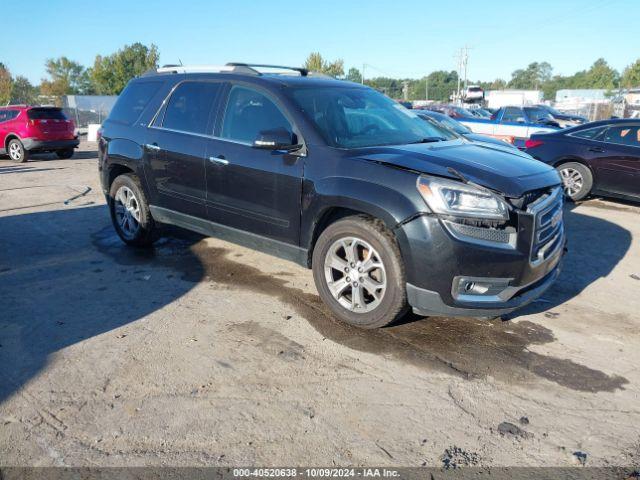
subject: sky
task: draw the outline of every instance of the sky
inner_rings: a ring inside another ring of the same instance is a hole
[[[8,66],[13,76],[24,75],[34,84],[46,76],[44,65],[46,59],[64,56],[91,67],[96,54],[107,55],[130,43],[156,44],[160,52],[160,63],[207,64],[219,65],[231,61],[301,66],[310,52],[318,51],[327,59],[344,59],[346,69],[367,64],[364,75],[419,78],[435,70],[457,70],[455,56],[460,47],[469,46],[468,77],[475,80],[509,79],[513,71],[535,61],[548,61],[554,68],[553,74],[571,74],[589,67],[600,56],[620,71],[640,57],[640,31],[636,22],[640,16],[640,0],[486,0],[482,2],[429,0],[384,1],[336,0],[226,0],[106,0],[99,2],[67,0],[27,0],[29,8],[13,9],[10,22],[3,22],[3,42],[0,48],[0,61]]]

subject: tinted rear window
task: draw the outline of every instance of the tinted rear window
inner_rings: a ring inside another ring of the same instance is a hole
[[[127,124],[132,124],[139,118],[143,111],[162,84],[162,82],[154,81],[136,82],[128,85],[120,95],[109,116],[109,120]]]
[[[59,120],[66,120],[67,118],[63,111],[57,108],[38,108],[28,110],[28,118],[31,120],[56,119]]]
[[[595,127],[597,128],[592,128],[578,131],[574,133],[570,133],[570,135],[575,137],[587,139],[595,139],[600,136],[600,135],[606,127]]]

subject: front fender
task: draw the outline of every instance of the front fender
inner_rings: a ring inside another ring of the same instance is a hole
[[[399,223],[421,211],[427,211],[426,207],[416,188],[416,175],[405,171],[398,178],[394,178],[393,171],[389,171],[390,175],[386,179],[398,180],[402,177],[403,181],[391,181],[389,186],[383,185],[362,179],[343,177],[327,177],[316,183],[309,185],[303,202],[301,244],[306,248],[310,248],[314,238],[315,229],[327,211],[337,208],[346,209],[364,213],[383,221],[389,230],[394,230]]]

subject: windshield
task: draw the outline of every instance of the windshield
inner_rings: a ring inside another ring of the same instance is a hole
[[[423,120],[416,114],[382,94],[371,89],[335,87],[325,87],[323,88],[303,88],[293,89],[293,98],[304,113],[315,125],[327,143],[331,146],[341,148],[355,148],[386,145],[398,145],[428,141],[450,140],[456,138],[455,134]]]
[[[551,115],[561,115],[563,114],[552,107],[548,106],[545,106],[541,108],[543,108],[547,110]]]
[[[534,122],[542,122],[554,119],[545,109],[538,107],[525,107],[524,109],[529,119]]]

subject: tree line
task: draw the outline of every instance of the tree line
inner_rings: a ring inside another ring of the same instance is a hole
[[[70,59],[65,56],[47,59],[45,63],[47,78],[42,78],[40,85],[34,85],[25,77],[21,75],[14,77],[5,65],[0,62],[0,105],[11,104],[31,104],[38,103],[38,96],[58,98],[63,95],[118,95],[130,79],[147,71],[158,67],[159,53],[156,45],[146,46],[140,43],[135,43],[131,45],[126,45],[115,53],[105,56],[97,55],[92,66],[87,68],[79,63]]]
[[[47,75],[39,85],[32,85],[27,78],[21,75],[14,77],[4,64],[0,62],[0,105],[38,103],[38,96],[57,98],[63,95],[118,95],[130,79],[147,71],[158,67],[159,53],[156,45],[147,46],[140,43],[125,46],[113,54],[105,56],[97,55],[92,66],[88,68],[64,56],[54,59],[47,59],[45,65]],[[519,89],[541,89],[546,99],[554,99],[557,91],[561,89],[582,89],[586,88],[603,89],[613,92],[621,88],[640,87],[640,58],[619,73],[600,57],[587,69],[566,76],[553,74],[553,67],[547,62],[533,62],[526,67],[514,71],[508,81],[500,78],[490,81],[469,81],[468,84],[478,85],[487,90],[510,88]],[[364,83],[394,98],[403,98],[405,87],[408,100],[428,99],[438,101],[447,101],[457,87],[458,75],[456,71],[437,70],[420,79],[410,78],[400,79],[382,76],[364,79]],[[351,68],[345,73],[344,63],[342,59],[330,61],[317,52],[309,54],[304,64],[305,68],[338,78],[360,83],[362,79],[362,72],[356,68]]]
[[[599,58],[588,69],[577,72],[572,75],[554,75],[552,66],[547,62],[532,62],[525,68],[515,70],[508,81],[498,78],[492,81],[468,81],[468,85],[480,85],[484,90],[515,89],[543,90],[545,99],[555,100],[556,92],[561,89],[604,89],[613,92],[621,88],[640,87],[640,58],[631,64],[620,73],[608,65],[605,59]],[[448,101],[451,94],[456,91],[458,82],[458,72],[439,70],[419,79],[411,78],[394,78],[381,76],[363,79],[365,84],[383,92],[393,98],[404,98],[403,90],[406,84],[408,100],[424,100],[428,94],[429,100]],[[307,59],[305,66],[310,69],[358,83],[362,82],[362,73],[356,68],[350,68],[345,75],[343,60],[328,61],[318,53],[312,53]]]

